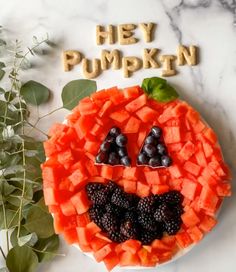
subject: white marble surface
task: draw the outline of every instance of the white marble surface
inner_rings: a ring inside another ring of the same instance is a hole
[[[41,115],[60,105],[60,93],[62,88],[68,81],[82,77],[79,68],[74,69],[73,72],[67,73],[63,72],[60,59],[61,49],[78,49],[91,58],[99,56],[101,48],[95,45],[95,24],[116,24],[128,22],[136,23],[154,21],[158,24],[155,40],[148,46],[161,48],[164,54],[174,53],[178,44],[197,44],[200,48],[200,64],[192,69],[186,66],[178,69],[180,74],[169,79],[178,89],[181,96],[195,106],[202,114],[207,121],[218,133],[225,157],[235,176],[236,162],[236,34],[236,0],[170,0],[166,1],[150,0],[59,0],[55,1],[45,0],[0,0],[0,24],[6,28],[6,36],[24,40],[25,44],[29,44],[33,35],[39,36],[47,32],[56,44],[55,48],[49,51],[46,57],[33,59],[35,64],[29,73],[24,76],[25,80],[33,78],[40,81],[51,88],[53,94],[50,102],[41,108]],[[225,200],[219,219],[219,224],[206,238],[187,255],[175,262],[164,267],[149,271],[172,272],[223,272],[235,272],[236,246],[236,202],[235,195],[229,199]],[[73,248],[62,243],[60,253],[65,253],[67,257],[58,257],[52,262],[42,266],[37,272],[48,272],[105,271],[104,266],[96,263]],[[108,71],[97,79],[98,87],[101,88],[115,85],[124,86],[135,84],[139,84],[144,77],[160,75],[160,70],[139,70],[132,78],[124,79],[120,71]],[[147,46],[142,42],[131,46],[122,48],[118,45],[108,47],[121,48],[126,55],[141,55],[141,49]],[[63,111],[52,115],[39,125],[46,131],[54,121],[61,121],[67,112]],[[235,179],[233,187],[235,193],[236,191]]]

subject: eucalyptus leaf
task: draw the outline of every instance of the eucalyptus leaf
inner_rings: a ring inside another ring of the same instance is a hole
[[[37,243],[35,244],[34,248],[36,249],[35,253],[37,254],[39,261],[39,262],[43,262],[48,261],[55,257],[59,247],[59,239],[58,235],[55,235],[55,234],[45,239],[39,239]]]
[[[72,110],[78,103],[81,99],[89,95],[97,90],[97,86],[95,81],[83,79],[79,79],[81,80],[74,80],[65,85],[62,91],[61,95],[63,103],[63,107],[69,110]]]
[[[38,236],[40,238],[47,238],[52,235],[54,234],[53,222],[52,217],[48,212],[46,212],[39,207],[38,207],[34,205],[29,210],[27,216],[25,225],[24,225],[27,230],[31,232],[35,232]]]
[[[25,99],[26,103],[29,103],[33,105],[39,105],[48,101],[50,92],[48,88],[40,83],[32,80],[26,83],[21,87],[20,92],[24,99]]]
[[[8,208],[9,209],[5,209],[6,221],[7,225],[5,227],[5,223],[4,220],[1,220],[0,223],[0,230],[5,229],[10,229],[14,227],[18,224],[18,217],[19,215],[17,211],[11,210]],[[4,210],[3,212],[4,207],[2,206],[0,206],[0,218],[4,219]]]
[[[23,236],[19,237],[18,240],[18,245],[21,246],[27,245],[32,247],[37,243],[38,239],[37,235],[35,234],[37,233],[30,233],[30,234]]]
[[[5,74],[5,71],[1,68],[5,68],[5,64],[2,62],[0,62],[0,81],[2,79]]]
[[[37,256],[31,248],[27,246],[14,246],[9,252],[7,256],[6,263],[8,268],[10,272],[34,272],[38,264],[38,258]]]
[[[5,90],[4,89],[0,87],[0,94],[5,94]]]
[[[13,247],[18,245],[18,240],[17,236],[18,232],[18,228],[16,227],[12,232],[10,236],[10,240],[11,244]],[[20,233],[19,231],[20,237],[22,236],[25,236],[29,234],[29,231],[24,228],[24,226],[21,226],[20,229]]]

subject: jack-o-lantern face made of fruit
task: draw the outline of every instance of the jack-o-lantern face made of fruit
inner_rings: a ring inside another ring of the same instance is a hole
[[[104,261],[109,271],[117,265],[126,266],[154,266],[169,260],[180,250],[200,241],[206,233],[210,231],[216,223],[215,215],[224,197],[230,195],[229,172],[223,160],[215,133],[203,121],[195,110],[185,102],[176,99],[170,102],[162,103],[148,97],[140,87],[136,86],[121,90],[113,88],[96,92],[82,100],[67,118],[66,124],[55,124],[50,132],[51,138],[44,143],[47,159],[42,167],[45,202],[54,217],[55,232],[63,234],[68,244],[78,244],[83,252],[92,252],[97,262]]]

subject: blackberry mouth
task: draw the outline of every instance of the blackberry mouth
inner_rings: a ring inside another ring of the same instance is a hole
[[[174,190],[160,195],[152,195],[142,198],[141,198],[136,195],[127,193],[113,181],[109,181],[107,184],[95,183],[91,182],[87,184],[86,189],[88,197],[92,203],[89,211],[90,219],[96,223],[101,229],[113,242],[120,243],[130,239],[135,239],[141,241],[142,244],[147,245],[151,244],[156,239],[161,239],[165,234],[170,235],[174,235],[180,230],[182,223],[181,216],[183,212],[183,207],[182,205],[183,197],[180,192]]]

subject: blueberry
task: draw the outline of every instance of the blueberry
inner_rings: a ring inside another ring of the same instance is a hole
[[[105,141],[101,144],[100,149],[101,151],[106,152],[110,149],[111,143],[107,141]]]
[[[155,145],[156,143],[156,139],[152,136],[148,136],[145,140],[145,144],[151,144]]]
[[[112,144],[113,143],[115,143],[115,137],[111,135],[108,135],[105,140],[106,141]]]
[[[119,128],[117,127],[112,127],[110,130],[109,134],[112,136],[117,137],[120,133],[121,132]]]
[[[161,160],[159,156],[156,156],[150,159],[148,164],[152,167],[156,167],[161,166]]]
[[[116,144],[120,147],[124,147],[127,143],[127,137],[123,134],[119,134],[116,138]]]
[[[155,146],[154,146],[150,144],[146,144],[143,146],[143,150],[148,157],[153,157],[156,153],[157,150],[156,150]]]
[[[120,163],[125,166],[130,166],[131,165],[131,161],[129,157],[127,156],[125,156],[120,159]]]
[[[111,152],[109,155],[108,160],[108,164],[112,165],[116,165],[119,164],[119,158],[117,154],[115,152]]]
[[[103,152],[99,152],[95,159],[96,161],[96,163],[106,163],[107,161],[107,157],[108,157],[107,153]]]
[[[126,156],[127,154],[127,152],[126,148],[122,147],[120,147],[120,149],[119,147],[117,151],[119,156],[122,157]]]
[[[165,155],[164,154],[161,158],[161,165],[165,167],[167,167],[171,165],[172,164],[172,160],[169,156]]]
[[[153,137],[158,138],[160,138],[162,133],[162,131],[160,127],[154,126],[153,128],[152,126],[151,132],[153,136]]]
[[[137,162],[139,164],[143,164],[141,165],[148,164],[148,160],[149,160],[145,153],[141,153],[138,155]]]
[[[162,155],[166,154],[166,148],[164,144],[161,143],[157,145],[157,150],[160,155]]]

